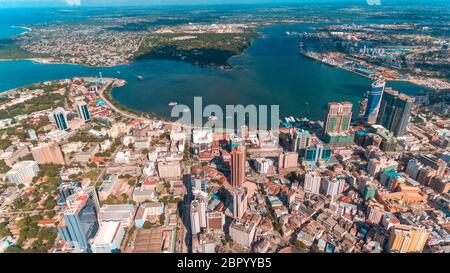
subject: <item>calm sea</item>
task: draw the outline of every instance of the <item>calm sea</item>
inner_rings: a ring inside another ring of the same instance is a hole
[[[92,68],[76,65],[55,65],[37,64],[30,61],[0,61],[0,91],[4,91],[20,86],[41,81],[68,78],[78,76],[96,76],[100,71],[105,76],[122,78],[128,81],[127,86],[113,90],[114,99],[131,108],[169,117],[171,108],[167,104],[173,101],[192,106],[194,96],[202,96],[204,104],[217,104],[221,106],[231,104],[280,105],[280,116],[305,116],[311,119],[323,119],[328,101],[349,101],[354,103],[354,111],[357,111],[359,101],[363,99],[363,95],[370,87],[371,81],[366,78],[340,69],[327,66],[298,55],[298,40],[294,37],[285,35],[285,31],[309,31],[312,25],[303,24],[301,25],[280,25],[267,27],[261,30],[263,37],[255,40],[252,44],[242,55],[233,57],[230,61],[234,68],[232,72],[200,67],[183,62],[159,60],[140,60],[128,65],[110,68]],[[54,20],[76,20],[83,17],[78,13],[74,14],[69,11],[64,16],[60,13],[54,14],[50,11],[13,9],[0,11],[0,38],[19,34],[25,30],[11,27],[45,22],[50,18]],[[403,92],[412,95],[427,91],[427,89],[413,84],[401,82],[392,82],[387,85]],[[144,76],[143,82],[137,79],[138,75]]]

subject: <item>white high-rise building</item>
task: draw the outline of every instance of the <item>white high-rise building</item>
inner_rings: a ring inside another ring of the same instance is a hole
[[[272,165],[270,160],[265,158],[258,158],[254,160],[255,167],[256,169],[259,174],[267,174],[269,170],[269,166]]]
[[[322,190],[324,194],[330,196],[334,196],[343,192],[345,184],[345,180],[343,179],[335,179],[331,180],[327,177],[323,177],[325,178],[322,178]]]
[[[12,168],[12,169],[7,172],[6,175],[7,178],[10,183],[21,184],[27,184],[31,183],[33,177],[37,176],[40,170],[38,165],[36,161],[20,161],[22,162],[17,162]]]
[[[413,179],[417,179],[417,177],[419,173],[420,170],[423,166],[417,159],[413,158],[414,159],[409,160],[407,166],[405,173],[409,175],[408,176]]]
[[[245,188],[237,187],[234,192],[233,195],[233,216],[236,218],[241,218],[245,213],[247,209],[247,188]]]
[[[321,176],[315,172],[310,170],[305,174],[304,189],[305,191],[310,193],[319,194],[320,192],[321,180]]]
[[[202,228],[206,228],[207,224],[206,211],[206,207],[205,200],[202,198],[198,197],[198,198],[192,201],[191,204],[190,212],[191,226],[191,230],[192,234],[196,234],[200,233]]]
[[[254,238],[256,230],[256,224],[253,222],[244,221],[240,219],[235,219],[231,225],[230,224],[229,231],[230,237],[232,238],[233,242],[245,247],[249,248],[252,245]]]
[[[208,181],[205,177],[192,175],[191,178],[191,183],[193,190],[201,191],[203,192],[207,192],[208,188]]]
[[[200,225],[199,207],[197,201],[195,200],[191,202],[190,214],[191,230],[192,234],[196,234],[200,233],[201,230]]]

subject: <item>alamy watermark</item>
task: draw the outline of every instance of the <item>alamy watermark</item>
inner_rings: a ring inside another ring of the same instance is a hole
[[[192,125],[193,128],[206,129],[219,129],[234,130],[236,133],[246,126],[251,129],[270,131],[277,134],[279,127],[279,105],[258,105],[258,106],[251,104],[246,106],[242,105],[225,105],[225,112],[221,106],[215,104],[205,105],[204,107],[202,97],[194,97],[194,105],[193,109],[186,105],[181,104],[174,106],[171,113],[171,117],[178,118],[177,122],[187,125]]]

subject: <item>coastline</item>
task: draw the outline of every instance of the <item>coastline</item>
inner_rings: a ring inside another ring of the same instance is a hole
[[[122,104],[113,98],[112,93],[114,89],[118,87],[122,87],[128,83],[125,80],[116,78],[110,78],[113,79],[115,83],[115,81],[120,80],[124,81],[124,85],[120,86],[110,86],[104,90],[101,94],[99,94],[101,99],[105,100],[106,103],[112,105],[120,111],[116,111],[119,112],[124,112],[128,115],[133,116],[137,119],[158,119],[164,122],[175,122],[174,120],[170,120],[169,118],[154,114],[155,113],[150,113],[142,111],[135,110],[128,107]],[[115,110],[117,109],[113,109],[111,110]]]
[[[21,33],[16,35],[17,36],[25,34],[33,30],[32,29],[32,28],[24,26],[19,26],[13,25],[10,27],[15,28],[24,29],[25,31]]]
[[[437,88],[431,85],[427,85],[425,81],[424,80],[416,79],[386,79],[387,81],[396,82],[406,82],[420,86],[431,90],[432,91],[437,91],[448,90],[448,88]],[[371,80],[375,80],[373,78],[368,75],[363,74],[358,72],[351,69],[346,68],[340,65],[332,65],[318,58],[315,58],[312,56],[307,55],[303,53],[299,54],[304,57],[320,63],[326,65],[336,68],[340,69],[362,76]],[[425,79],[428,81],[436,80],[438,79],[432,78]]]
[[[108,66],[93,66],[85,64],[79,63],[70,63],[60,62],[52,58],[29,58],[9,59],[0,58],[0,61],[4,62],[23,61],[29,61],[34,62],[40,64],[64,65],[69,65],[82,66],[92,68],[109,68],[122,66],[131,64],[131,62],[120,64]]]
[[[119,112],[125,112],[127,115],[132,116],[137,119],[158,119],[165,122],[174,122],[164,117],[149,113],[135,110],[131,109],[120,103],[112,98],[112,90],[115,88],[122,87],[126,85],[128,81],[118,78],[114,78],[106,77],[102,79],[104,79],[110,82],[103,92],[99,93],[100,98],[104,100],[108,105],[110,104],[121,111],[116,111],[116,109],[112,108],[113,111]],[[44,83],[42,82],[37,82],[28,84],[8,90],[0,93],[0,97],[7,96],[18,91],[18,89],[23,88],[37,84]],[[72,80],[75,78],[86,80],[90,80],[97,79],[94,77],[72,77],[74,78],[69,78],[50,80],[51,81],[57,81]]]

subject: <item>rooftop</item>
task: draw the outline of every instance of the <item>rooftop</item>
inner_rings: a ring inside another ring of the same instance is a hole
[[[107,222],[103,222],[100,227],[94,240],[94,244],[97,244],[112,243],[116,237],[121,227],[121,222],[119,221],[109,221]]]

